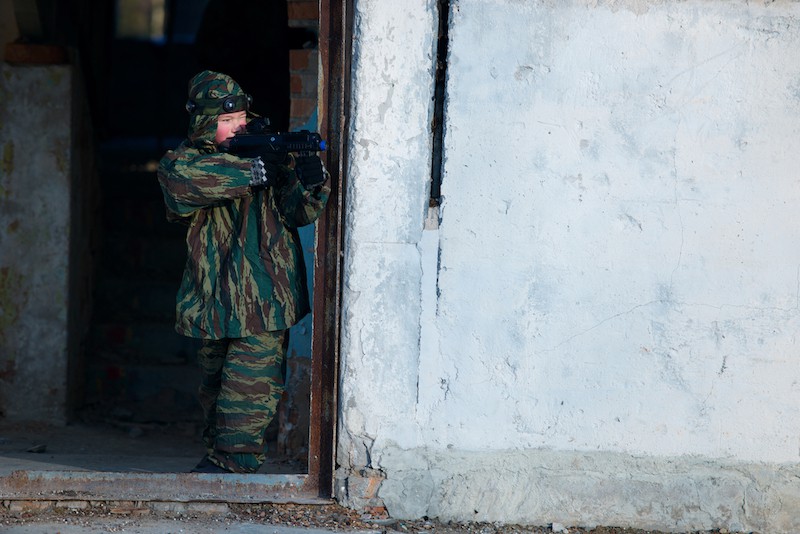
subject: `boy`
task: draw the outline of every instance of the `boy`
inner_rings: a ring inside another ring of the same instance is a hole
[[[198,354],[202,375],[199,396],[206,420],[203,438],[208,452],[192,472],[256,472],[264,460],[264,433],[274,414],[283,389],[282,363],[286,355],[289,328],[310,311],[304,263],[296,228],[313,223],[323,210],[330,192],[326,173],[318,156],[264,153],[251,157],[240,157],[224,151],[224,143],[242,129],[253,114],[249,113],[250,98],[234,80],[222,73],[203,70],[189,81],[189,136],[175,150],[166,152],[159,165],[158,176],[167,208],[167,219],[187,223],[188,258],[177,297],[177,333],[204,340]]]

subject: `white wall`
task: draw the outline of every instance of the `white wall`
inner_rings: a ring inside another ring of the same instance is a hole
[[[786,532],[800,530],[800,491],[791,480],[800,474],[800,369],[795,337],[800,319],[800,187],[800,3],[785,1],[622,1],[521,2],[509,0],[454,0],[451,15],[442,208],[425,222],[430,175],[430,126],[436,18],[435,3],[416,1],[399,10],[383,2],[360,0],[356,14],[341,381],[340,499],[358,505],[360,498],[379,498],[393,515],[535,523],[604,524],[669,529],[721,528]],[[382,481],[377,495],[354,495],[357,478],[367,476]]]

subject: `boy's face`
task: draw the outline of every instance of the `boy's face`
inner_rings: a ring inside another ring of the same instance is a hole
[[[244,111],[239,111],[237,112],[222,114],[218,115],[215,139],[215,143],[219,145],[224,141],[232,137],[239,131],[243,131],[247,121],[246,112]]]

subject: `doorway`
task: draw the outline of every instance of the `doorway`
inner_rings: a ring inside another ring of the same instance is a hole
[[[83,403],[75,407],[76,423],[51,435],[36,427],[22,428],[22,437],[48,442],[34,444],[25,459],[40,463],[28,471],[45,470],[63,460],[65,474],[71,467],[89,473],[79,478],[91,486],[94,471],[123,473],[127,485],[135,484],[159,494],[159,479],[140,478],[142,473],[183,473],[184,458],[193,465],[204,451],[198,438],[199,408],[193,398],[198,382],[193,360],[197,344],[172,332],[174,297],[183,264],[183,235],[181,228],[167,225],[153,166],[164,151],[177,145],[185,130],[186,118],[182,108],[187,80],[200,67],[191,56],[191,21],[199,25],[198,8],[204,11],[213,0],[161,0],[129,2],[118,0],[115,10],[106,8],[104,28],[115,28],[104,55],[94,47],[87,54],[88,86],[96,132],[104,140],[99,165],[102,175],[101,209],[97,217],[101,245],[94,280],[94,315],[88,340]],[[314,5],[314,17],[301,19],[318,27],[294,33],[305,41],[290,52],[287,77],[295,105],[312,113],[302,122],[300,113],[289,113],[289,129],[310,128],[314,121],[330,147],[323,157],[334,181],[331,200],[314,233],[307,233],[304,245],[313,282],[313,316],[297,327],[288,365],[289,384],[295,376],[304,403],[283,408],[284,430],[290,426],[302,434],[292,440],[275,427],[270,459],[254,495],[269,500],[267,488],[286,484],[308,496],[331,497],[336,416],[341,239],[342,176],[349,44],[349,3],[332,4],[323,0],[316,11],[317,2],[288,1],[287,12],[306,17]],[[146,38],[131,38],[129,25],[119,23],[118,16],[133,4],[147,13],[142,18]],[[307,80],[314,87],[321,76],[319,106],[308,105]],[[47,486],[54,492],[68,477],[70,490],[77,490],[75,476],[48,478]],[[82,458],[57,458],[56,450],[70,450]],[[318,35],[314,48],[305,47],[310,33]],[[108,31],[95,28],[92,43]],[[228,498],[226,491],[217,492],[214,499]],[[138,458],[126,465],[123,457]],[[309,65],[319,72],[308,75]],[[113,484],[102,491],[113,491]]]
[[[142,442],[157,436],[176,441],[189,435],[196,439],[183,445],[199,459],[205,454],[201,441],[202,417],[195,397],[200,378],[196,357],[200,341],[175,334],[175,296],[185,264],[185,226],[166,222],[162,194],[154,174],[161,156],[182,142],[189,120],[185,109],[187,81],[202,69],[224,72],[238,81],[253,98],[252,111],[269,119],[276,130],[316,129],[317,55],[317,12],[291,9],[287,0],[260,2],[239,0],[115,0],[107,73],[98,92],[108,96],[99,121],[104,134],[99,147],[101,225],[91,327],[88,347],[85,398],[76,415],[84,423],[118,429]],[[287,386],[277,415],[267,433],[265,472],[286,471],[303,473],[307,471],[311,353],[311,317],[292,328],[285,372]],[[314,226],[299,230],[306,264],[313,268]]]

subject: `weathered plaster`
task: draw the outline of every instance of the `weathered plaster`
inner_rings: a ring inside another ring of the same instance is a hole
[[[381,483],[376,495],[395,516],[528,522],[607,523],[676,530],[720,528],[794,532],[800,506],[791,482],[800,457],[800,384],[795,333],[800,325],[800,227],[796,173],[800,160],[800,9],[798,2],[692,1],[680,2],[459,0],[452,2],[445,121],[443,199],[439,213],[426,213],[430,171],[430,129],[435,6],[419,2],[400,11],[379,1],[357,1],[342,336],[341,422],[338,481],[374,477]],[[375,499],[340,488],[340,499],[353,505]],[[558,460],[556,472],[539,466],[544,457]]]
[[[800,470],[797,465],[769,466],[718,461],[678,455],[668,459],[602,452],[573,452],[538,450],[487,452],[421,449],[407,450],[389,447],[380,460],[392,466],[378,493],[390,506],[392,514],[399,517],[438,517],[442,519],[544,525],[555,523],[588,527],[603,525],[681,532],[710,529],[709,525],[719,525],[733,532],[797,532],[800,527],[800,491],[796,483]]]
[[[384,41],[381,49],[355,46],[353,60],[357,66],[353,80],[354,94],[363,95],[356,100],[351,127],[352,141],[358,148],[352,155],[348,172],[346,249],[345,272],[347,301],[343,316],[345,344],[352,349],[341,367],[343,396],[342,417],[348,421],[339,450],[344,456],[343,465],[369,466],[374,437],[380,435],[385,421],[394,421],[397,413],[412,413],[417,395],[417,367],[420,339],[420,260],[417,245],[426,211],[429,186],[430,147],[429,118],[432,108],[434,41],[431,13],[436,5],[423,1],[407,3],[401,10],[388,10],[377,2],[357,2],[355,18],[355,40],[372,40],[379,34]],[[404,416],[404,439],[414,444],[415,422]],[[374,324],[385,324],[384,336],[373,336],[369,327]],[[425,80],[421,84],[409,80]]]

